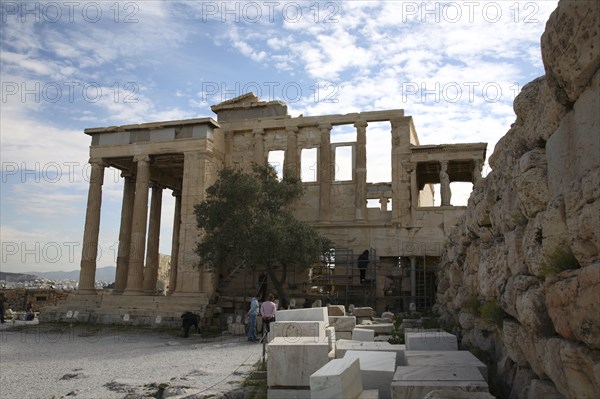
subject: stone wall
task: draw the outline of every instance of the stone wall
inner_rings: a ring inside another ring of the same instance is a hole
[[[500,395],[512,398],[595,398],[600,390],[600,205],[600,34],[600,3],[593,1],[561,1],[548,22],[541,40],[543,58],[546,74],[526,85],[514,102],[516,121],[497,145],[489,163],[494,171],[477,184],[470,198],[467,211],[450,237],[444,252],[439,279],[437,306],[444,320],[462,335],[462,345],[481,355],[493,366]]]

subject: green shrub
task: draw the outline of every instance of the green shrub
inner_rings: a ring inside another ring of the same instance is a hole
[[[391,333],[391,338],[387,339],[390,344],[404,344],[404,333],[402,325],[402,318],[398,316],[396,316],[393,323],[394,327],[394,328]]]
[[[477,297],[471,297],[465,304],[462,309],[463,310],[467,312],[469,312],[476,316],[480,316],[481,304]]]
[[[423,322],[423,328],[426,329],[439,329],[440,327],[440,323],[439,319],[435,318],[429,318],[425,319],[424,317]]]
[[[576,269],[580,268],[580,265],[569,246],[565,243],[556,248],[547,259],[547,261],[542,265],[541,270],[542,274],[546,277],[552,276],[566,270]]]
[[[503,320],[505,318],[506,314],[502,308],[498,301],[491,300],[484,303],[481,308],[481,316],[484,321],[490,324],[495,325],[500,328],[502,328]]]

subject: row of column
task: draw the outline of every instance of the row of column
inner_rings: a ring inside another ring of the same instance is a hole
[[[136,165],[136,175],[123,171],[124,185],[118,251],[114,293],[121,293],[125,295],[138,295],[142,293],[155,293],[159,268],[159,251],[160,227],[163,187],[150,181],[150,158],[146,155],[134,158]],[[103,176],[106,165],[103,159],[90,159],[91,172],[84,232],[79,289],[81,293],[94,292],[102,195]],[[171,292],[176,288],[179,245],[179,233],[181,221],[181,195],[177,190],[172,193],[176,197],[175,207],[169,288]],[[146,234],[148,214],[148,189],[152,187],[148,234],[146,246]],[[144,269],[144,249],[146,249],[146,266]]]

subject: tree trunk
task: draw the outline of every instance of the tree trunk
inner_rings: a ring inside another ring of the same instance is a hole
[[[280,305],[285,309],[289,303],[286,293],[284,289],[284,284],[286,279],[287,271],[287,267],[282,265],[282,275],[281,279],[277,278],[276,274],[270,265],[266,269],[269,278],[272,282],[275,289],[279,297],[279,301]]]

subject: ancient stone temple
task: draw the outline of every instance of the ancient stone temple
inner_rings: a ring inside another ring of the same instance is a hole
[[[435,293],[434,275],[446,236],[466,208],[451,205],[450,182],[479,182],[486,153],[486,143],[420,145],[412,118],[401,109],[317,116],[289,116],[286,103],[278,101],[263,102],[251,92],[211,107],[217,118],[205,118],[86,129],[85,133],[91,136],[90,159],[92,169],[86,217],[79,289],[78,300],[94,304],[97,314],[115,314],[101,309],[153,309],[152,315],[162,315],[161,309],[176,311],[202,308],[214,295],[242,296],[242,287],[255,290],[259,276],[234,270],[212,270],[200,264],[194,250],[199,238],[193,207],[204,199],[205,191],[217,178],[217,171],[224,166],[249,169],[252,163],[267,163],[273,154],[282,155],[285,173],[300,173],[304,150],[313,153],[314,177],[304,182],[307,191],[295,210],[299,218],[310,223],[335,243],[335,262],[318,270],[298,272],[288,282],[291,298],[298,298],[298,305],[308,297],[323,295],[329,302],[367,304],[381,311],[385,308],[408,309],[410,302],[419,307],[431,307]],[[123,197],[115,289],[111,293],[94,291],[96,256],[101,208],[103,172],[108,166],[120,170],[124,178]],[[366,145],[370,122],[389,123],[389,139],[391,143],[391,182],[367,183]],[[159,240],[172,240],[171,267],[167,296],[156,295]],[[176,199],[172,237],[159,237],[162,199],[166,188]],[[343,125],[356,129],[356,140],[351,142],[331,142],[332,129]],[[370,265],[366,282],[359,281],[356,259],[365,249],[369,250]],[[337,158],[345,153],[351,160],[351,173],[340,178]],[[434,184],[440,184],[441,206],[434,206]],[[368,207],[374,200],[380,205],[376,208]]]

